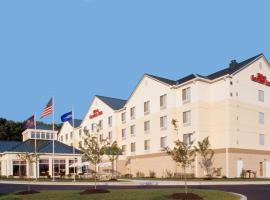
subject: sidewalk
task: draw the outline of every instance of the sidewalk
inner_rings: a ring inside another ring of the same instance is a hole
[[[133,180],[119,179],[120,182],[97,182],[97,185],[102,186],[182,186],[186,183],[183,181],[170,181],[148,180]],[[192,185],[196,186],[201,185],[270,185],[270,181],[217,181],[188,181],[188,185]],[[93,182],[55,182],[49,181],[47,182],[43,181],[39,182],[31,181],[33,182],[25,181],[10,181],[0,180],[0,184],[21,184],[42,185],[78,185],[76,186],[91,185],[89,186],[96,184]]]

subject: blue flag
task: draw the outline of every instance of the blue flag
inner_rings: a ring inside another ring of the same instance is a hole
[[[72,111],[71,111],[67,113],[66,113],[61,116],[61,121],[64,122],[71,121],[72,119]]]
[[[33,129],[35,126],[35,116],[33,115],[25,121],[22,126],[23,129]]]

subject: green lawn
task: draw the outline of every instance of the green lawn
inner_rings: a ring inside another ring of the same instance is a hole
[[[143,190],[111,190],[111,193],[102,194],[88,195],[80,195],[79,192],[81,191],[45,191],[38,194],[20,196],[13,194],[6,195],[0,196],[0,200],[37,200],[35,199],[42,200],[75,200],[73,199],[80,200],[84,200],[88,199],[95,200],[168,200],[168,196],[174,193],[183,192],[183,189],[154,189],[156,190],[150,189]],[[199,190],[188,190],[199,195],[205,199],[203,200],[240,200],[237,196],[219,191],[205,190]]]

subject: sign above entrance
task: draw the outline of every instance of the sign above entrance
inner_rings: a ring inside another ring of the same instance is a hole
[[[98,109],[94,109],[96,110],[93,110],[93,114],[90,115],[89,118],[92,119],[97,117],[103,114],[103,112]]]
[[[258,83],[268,86],[270,86],[270,81],[268,81],[266,76],[260,73],[257,73],[257,75],[253,75],[251,76],[251,80]]]

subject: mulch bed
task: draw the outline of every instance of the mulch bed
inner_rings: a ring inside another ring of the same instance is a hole
[[[171,199],[184,200],[203,200],[203,198],[193,193],[188,193],[187,195],[184,193],[174,193],[171,195],[167,197]]]
[[[106,193],[110,193],[110,191],[105,189],[89,189],[87,190],[86,190],[80,193],[81,195],[94,194]]]
[[[28,191],[22,191],[15,194],[18,195],[28,195],[32,194],[41,193],[39,192],[34,190],[30,190]]]

